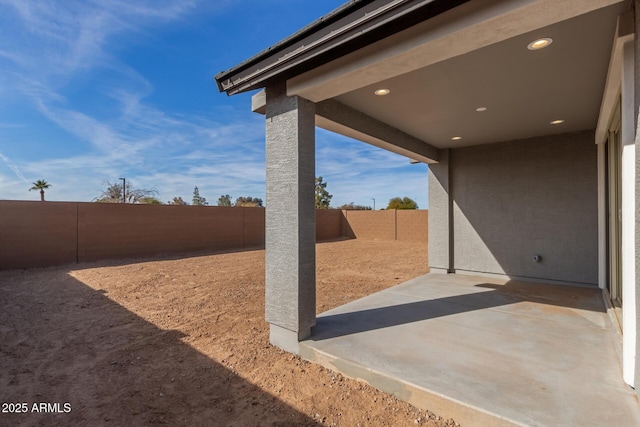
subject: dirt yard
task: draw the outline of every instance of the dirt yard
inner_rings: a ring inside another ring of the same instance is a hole
[[[132,260],[84,264],[52,268],[0,272],[0,382],[0,425],[111,425],[258,426],[338,425],[345,426],[454,426],[454,421],[413,407],[367,385],[305,361],[268,345],[268,326],[264,320],[264,250],[202,255],[176,259]],[[317,244],[318,313],[426,273],[426,244],[351,240]],[[26,413],[4,413],[18,409],[13,403],[26,403]]]

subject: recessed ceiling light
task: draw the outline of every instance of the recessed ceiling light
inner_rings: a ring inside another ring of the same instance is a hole
[[[558,120],[554,120],[550,122],[550,124],[555,125],[556,125],[564,123],[564,120],[562,119],[556,119]]]
[[[450,139],[456,141],[458,140],[460,140],[463,138],[459,136],[455,136]]]
[[[477,107],[475,111],[479,112],[483,112],[487,110],[487,107]]]
[[[375,95],[381,96],[388,95],[390,92],[390,90],[385,88],[383,88],[375,90]]]
[[[526,47],[530,50],[537,50],[542,49],[550,45],[553,41],[551,38],[542,38],[535,40]]]

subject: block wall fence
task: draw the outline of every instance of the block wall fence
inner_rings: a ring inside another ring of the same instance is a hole
[[[112,204],[64,202],[0,201],[0,270],[49,266],[106,259],[117,259],[205,251],[220,251],[264,248],[265,208]],[[347,238],[427,242],[428,212],[424,210],[400,211],[346,211],[334,209],[318,209],[316,213],[316,241],[322,241]]]

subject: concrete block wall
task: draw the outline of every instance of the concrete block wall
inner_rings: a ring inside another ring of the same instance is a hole
[[[261,208],[199,207],[193,206],[100,204],[96,203],[11,201],[0,201],[0,270],[49,266],[106,259],[116,259],[210,250],[225,250],[264,247],[264,236],[265,210]]]
[[[265,208],[208,207],[157,205],[133,205],[63,202],[0,201],[0,270],[49,266],[106,259],[117,259],[210,250],[223,250],[265,248]],[[316,213],[316,241],[337,239],[342,237],[379,240],[427,241],[427,211],[344,211],[333,209],[318,209]]]
[[[428,210],[396,210],[396,240],[410,242],[420,242],[424,243],[428,242]]]
[[[321,241],[337,239],[343,237],[342,224],[342,220],[343,212],[336,209],[316,209],[316,241]]]
[[[50,203],[19,201],[1,201],[0,206],[0,270],[35,267],[72,263],[77,261],[77,203]]]
[[[248,247],[244,244],[244,224],[243,211],[248,208],[181,206],[132,205],[86,203],[78,204],[78,262],[114,258],[122,258],[204,250],[223,250]]]
[[[413,242],[428,242],[428,210],[390,210],[374,211],[352,210],[343,210],[343,233],[345,237],[370,240],[395,240]]]
[[[357,210],[343,210],[345,221],[345,237],[370,240],[396,240],[396,210],[371,211]]]
[[[242,208],[243,212],[243,248],[263,248],[265,244],[265,210],[262,208]],[[225,208],[228,209],[238,209],[236,208]]]

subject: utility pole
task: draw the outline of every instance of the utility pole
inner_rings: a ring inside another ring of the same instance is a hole
[[[123,192],[122,190],[123,196],[123,203],[126,203],[126,178],[120,178],[118,179],[123,181]]]
[[[373,210],[375,211],[376,208],[375,203],[375,198],[372,198],[373,202]]]

